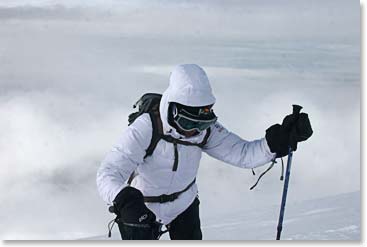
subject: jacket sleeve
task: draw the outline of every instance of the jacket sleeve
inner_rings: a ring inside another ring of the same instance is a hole
[[[96,179],[98,191],[103,200],[110,204],[111,204],[119,192],[128,185],[127,182],[130,176],[136,169],[138,165],[144,162],[144,157],[146,153],[146,150],[150,143],[152,135],[152,127],[149,115],[147,114],[143,114],[130,125],[124,132],[112,149],[106,156],[102,162],[100,167],[98,170]]]
[[[209,155],[217,159],[238,167],[245,168],[253,168],[264,165],[270,161],[275,158],[275,153],[271,152],[269,147],[265,138],[259,139],[260,140],[248,141],[244,140],[235,134],[230,132],[218,122],[211,128],[211,134],[206,145],[204,146],[203,151]]]

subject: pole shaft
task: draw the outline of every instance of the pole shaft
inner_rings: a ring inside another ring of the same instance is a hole
[[[283,221],[285,210],[286,201],[287,197],[288,187],[290,175],[291,166],[293,154],[292,147],[293,140],[290,137],[290,145],[288,148],[288,156],[286,172],[284,184],[283,189],[281,205],[280,213],[278,223],[276,240],[280,240],[281,233],[282,231]],[[303,107],[299,105],[292,105],[293,109],[293,111],[292,115],[294,115],[295,119],[295,124],[298,120],[298,119],[300,112]],[[294,125],[293,128],[295,127]]]
[[[289,146],[289,150],[287,164],[285,179],[283,189],[282,197],[281,206],[278,223],[277,231],[277,235],[276,240],[280,240],[281,233],[282,229],[283,222],[285,210],[286,201],[287,197],[288,187],[290,175],[291,166],[293,153],[290,147]]]

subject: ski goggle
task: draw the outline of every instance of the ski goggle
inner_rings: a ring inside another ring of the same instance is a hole
[[[204,120],[200,120],[192,118],[189,117],[177,112],[177,111],[178,110],[174,111],[174,121],[181,129],[185,131],[189,131],[196,130],[200,132],[205,130],[215,123],[217,121],[217,117],[216,117],[213,112],[213,117],[212,119]]]

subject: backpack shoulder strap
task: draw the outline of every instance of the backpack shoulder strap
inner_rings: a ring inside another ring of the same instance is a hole
[[[146,150],[146,155],[145,153],[144,159],[152,154],[158,143],[162,137],[163,133],[163,127],[162,122],[160,116],[160,114],[158,110],[156,110],[149,112],[149,113],[152,124],[152,136],[150,144]]]
[[[153,154],[154,150],[159,142],[163,135],[163,127],[160,116],[159,110],[155,109],[154,110],[149,112],[150,120],[151,118],[152,128],[152,134],[151,141],[147,149],[146,148],[146,153],[144,157],[144,159]],[[130,176],[127,182],[128,185],[132,185],[131,184],[133,180],[136,176],[137,174],[135,170]]]

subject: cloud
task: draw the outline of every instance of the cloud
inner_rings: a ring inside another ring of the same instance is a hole
[[[91,203],[88,199],[85,205],[82,201],[86,198],[93,198],[98,201],[95,184],[95,175],[101,159],[120,133],[124,115],[124,109],[111,109],[100,116],[96,107],[91,110],[89,105],[77,104],[82,101],[94,102],[86,99],[81,94],[78,99],[45,91],[41,92],[20,93],[13,95],[6,100],[1,97],[0,112],[2,119],[0,126],[0,153],[2,168],[0,172],[0,206],[2,222],[1,226],[2,238],[21,239],[30,238],[34,239],[55,238],[76,238],[84,236],[78,229],[82,225],[86,226],[90,219],[89,213],[85,212],[85,206],[91,209],[97,207],[102,213],[104,203],[87,205]],[[73,226],[65,224],[69,220],[81,221]],[[21,216],[22,221],[14,220],[13,216]],[[101,229],[97,229],[95,233],[100,233]]]
[[[286,0],[274,2],[266,1],[228,1],[224,4],[220,1],[136,1],[132,2],[110,1],[39,1],[10,1],[4,1],[0,6],[0,18],[5,19],[50,19],[79,20],[83,23],[90,23],[101,19],[107,30],[127,35],[171,37],[194,37],[202,39],[245,38],[249,40],[256,40],[260,38],[287,40],[308,40],[323,39],[332,40],[336,38],[342,38],[347,41],[354,40],[359,40],[359,18],[359,3],[342,0],[336,1],[293,1]],[[345,36],[346,31],[349,35]]]
[[[78,238],[101,234],[111,217],[95,188],[95,173],[100,161],[127,125],[127,117],[135,100],[145,92],[162,92],[168,84],[169,71],[178,63],[198,63],[208,72],[217,101],[215,108],[220,121],[232,131],[249,140],[263,137],[265,129],[291,112],[291,104],[300,103],[310,115],[315,133],[309,141],[301,144],[294,157],[289,200],[294,201],[357,190],[360,188],[360,88],[359,5],[348,2],[285,1],[281,4],[262,1],[226,1],[225,7],[222,1],[145,1],[124,5],[111,0],[101,9],[101,2],[93,1],[87,5],[70,0],[62,6],[53,6],[58,1],[26,1],[30,5],[24,6],[25,1],[1,1],[0,78],[0,158],[0,215],[2,222],[0,229],[3,238]],[[265,176],[254,192],[247,189],[257,180],[249,170],[240,170],[204,156],[198,176],[203,217],[207,218],[225,211],[228,204],[237,205],[230,210],[237,211],[263,204],[278,204],[281,191],[279,164]],[[259,175],[265,166],[256,171]]]

